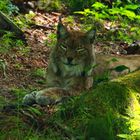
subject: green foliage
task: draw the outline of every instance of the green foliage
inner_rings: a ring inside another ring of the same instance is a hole
[[[46,83],[46,69],[44,68],[38,68],[34,70],[31,72],[32,77],[34,77],[35,78],[37,83],[44,84]]]
[[[42,114],[41,110],[40,112],[39,109],[33,107],[29,107],[27,110],[31,112],[33,115],[33,116],[38,115],[36,116],[41,116]]]
[[[9,114],[5,115],[0,113],[0,116],[4,118],[3,121],[0,122],[0,130],[1,128],[0,135],[0,139],[5,140],[11,139],[14,140],[16,139],[21,140],[43,140],[36,131],[34,131],[32,125],[30,125],[30,126],[26,124],[23,120],[26,120],[26,117],[24,118],[22,113],[21,115],[19,111],[17,114],[17,116],[11,115],[7,115]],[[5,125],[6,124],[8,125]]]
[[[23,97],[28,93],[26,92],[30,92],[29,91],[24,89],[25,88],[21,89],[23,88],[18,88],[15,87],[11,88],[10,92],[14,95],[15,95],[18,100],[18,102],[21,102]]]
[[[14,38],[14,34],[10,32],[5,32],[7,33],[3,35],[1,39],[0,37],[1,44],[0,45],[0,51],[1,53],[5,53],[9,51],[12,46],[12,41],[13,43],[12,38],[13,36]]]
[[[57,38],[56,33],[51,33],[47,36],[47,41],[46,39],[45,43],[47,47],[52,47],[56,46]]]
[[[123,7],[118,7],[118,4],[117,6],[115,2],[112,8],[110,8],[104,4],[99,2],[95,2],[91,7],[91,9],[86,9],[83,11],[75,12],[81,14],[85,16],[94,16],[96,20],[97,19],[111,19],[109,20],[119,19],[121,15],[122,16],[123,16],[131,20],[138,19],[140,19],[140,16],[135,14],[134,10],[138,9],[139,7],[140,9],[140,6],[136,5],[127,5]]]
[[[0,53],[8,53],[12,48],[21,47],[19,46],[24,46],[24,42],[23,44],[22,40],[16,39],[14,33],[6,31],[5,33],[0,39],[1,44],[0,45]]]
[[[53,11],[57,11],[61,10],[62,7],[61,6],[62,4],[60,0],[52,0],[54,1],[50,0],[39,0],[38,3],[38,8],[41,10],[50,11],[48,12]]]
[[[99,0],[101,1],[93,0],[66,0],[68,1],[61,0],[69,9],[71,11],[75,11],[84,10],[86,8],[92,7],[90,6],[94,3],[97,3],[93,6],[95,6],[95,8],[106,8],[106,6],[111,8],[112,7],[115,5],[118,6],[122,7],[126,5],[131,5],[126,7],[129,9],[135,9],[136,5],[135,7],[135,3],[137,5],[140,3],[136,0],[135,1],[131,0],[113,0],[115,1],[107,0]]]
[[[132,90],[131,91],[132,94],[131,95],[133,99],[132,101],[131,99],[131,107],[128,107],[127,116],[123,116],[126,121],[128,126],[129,132],[127,130],[126,133],[122,134],[118,134],[118,137],[128,140],[139,140],[140,138],[140,102],[138,102],[139,98],[140,99],[139,97],[137,101],[137,99],[135,96],[139,96],[139,94]]]
[[[4,96],[0,96],[0,110],[2,108],[5,103],[6,102],[7,102],[5,97]],[[1,91],[0,90],[0,92],[1,92]]]
[[[32,19],[37,15],[32,11],[31,11],[27,14],[18,16],[14,18],[14,23],[16,23],[19,27],[24,29],[25,28],[30,28],[29,24],[30,25],[35,23],[34,22]]]
[[[100,2],[96,2],[93,4],[92,4],[91,8],[84,9],[84,11],[79,11],[74,13],[77,13],[83,15],[86,20],[84,20],[93,23],[93,21],[98,21],[96,22],[102,21],[102,22],[104,25],[107,19],[108,23],[109,21],[111,26],[106,28],[109,30],[104,34],[102,34],[101,38],[99,37],[97,37],[99,41],[101,39],[102,41],[106,40],[115,41],[123,41],[129,44],[133,42],[135,40],[139,40],[140,36],[140,31],[139,27],[140,15],[137,11],[140,7],[136,2],[136,4],[132,3],[127,3],[125,6],[124,3],[122,1],[119,1],[112,3],[112,7],[109,7],[109,6],[105,4]]]
[[[72,26],[75,21],[73,16],[68,16],[65,18],[65,22]]]
[[[100,84],[97,88],[93,90],[93,95],[92,92],[83,94],[82,96],[73,98],[63,104],[60,111],[58,111],[60,118],[57,118],[54,115],[55,121],[57,120],[63,127],[68,128],[64,131],[71,134],[70,139],[74,138],[79,139],[90,139],[113,140],[121,138],[123,138],[127,140],[132,140],[139,139],[140,137],[140,131],[139,127],[140,121],[140,103],[138,98],[137,100],[137,95],[139,95],[139,91],[140,89],[136,92],[131,90],[125,85],[123,81],[121,82],[123,83],[119,83],[113,82]],[[58,117],[58,113],[57,116]]]
[[[25,17],[26,23],[30,24],[34,21],[31,20],[37,15],[32,11],[29,11],[29,13],[25,15]]]
[[[113,98],[111,94],[111,90],[109,91],[110,93],[106,93],[105,91],[106,89],[104,85],[103,89],[100,84],[101,89],[103,90],[101,94],[97,95],[95,90],[94,89],[94,94],[90,93],[91,94],[85,93],[82,97],[71,100],[65,104],[63,106],[61,114],[61,119],[63,119],[66,123],[70,130],[72,131],[73,137],[81,139],[90,139],[90,138],[106,140],[106,139],[110,140],[114,140],[116,136],[115,135],[115,130],[114,132],[117,123],[118,117],[116,109],[117,110],[121,110],[121,107],[126,103],[122,101],[126,95],[122,96],[117,94],[124,88],[123,86],[117,87],[118,88]],[[117,89],[112,84],[112,89]],[[110,104],[108,107],[108,103]],[[113,106],[113,110],[111,109]]]
[[[4,11],[2,12],[6,13],[10,15],[14,12],[14,13],[18,13],[18,9],[19,10],[16,6],[12,4],[10,0],[0,0],[0,11]]]
[[[64,2],[68,8],[72,11],[76,11],[83,10],[83,9],[88,7],[96,1],[94,0],[66,0],[68,1],[62,0],[62,2]]]
[[[112,69],[115,70],[117,72],[121,72],[125,70],[129,70],[127,71],[130,72],[130,68],[124,65],[118,65],[120,66],[116,66],[116,67]]]

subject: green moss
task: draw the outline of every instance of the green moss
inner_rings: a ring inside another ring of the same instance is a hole
[[[0,96],[0,109],[2,107],[5,102],[5,98],[2,96]]]
[[[1,120],[0,123],[0,129],[2,130],[0,133],[0,139],[6,139],[10,137],[14,139],[33,139],[38,140],[38,139],[42,140],[47,139],[72,139],[83,140],[87,139],[104,140],[117,140],[122,139],[131,140],[140,139],[140,94],[140,88],[139,84],[140,78],[140,72],[131,73],[131,74],[113,81],[98,84],[96,88],[91,90],[87,92],[83,92],[80,96],[71,98],[58,107],[57,105],[57,112],[47,118],[45,114],[36,110],[25,109],[23,115],[22,112],[23,110],[19,108],[19,111],[13,112],[13,115],[9,115],[4,113],[0,113]],[[43,117],[43,122],[46,123],[47,129],[43,127],[43,133],[40,129],[40,132],[36,133],[36,129],[33,129],[32,124],[37,121],[37,118],[39,118],[39,122]],[[25,91],[14,89],[12,92],[19,96],[20,93],[24,95]],[[0,101],[5,103],[5,100],[0,95]]]
[[[91,139],[91,138],[99,140],[107,140],[120,139],[123,137],[121,136],[126,136],[126,139],[135,139],[139,137],[140,131],[140,125],[139,127],[140,121],[140,105],[139,103],[140,99],[138,95],[139,95],[139,91],[140,87],[138,83],[140,83],[140,78],[138,73],[131,73],[130,75],[126,76],[123,78],[119,78],[119,80],[116,80],[99,84],[96,88],[91,91],[85,93],[79,97],[72,98],[70,101],[63,105],[61,109],[58,113],[54,118],[56,119],[56,116],[60,123],[67,126],[71,131],[71,132],[74,136],[80,139]],[[119,134],[123,134],[124,135],[119,135]],[[130,77],[132,74],[132,78]]]
[[[127,85],[127,88],[128,86],[131,90],[131,88],[137,91],[138,92],[140,92],[140,71],[136,71],[136,72],[131,73],[126,76],[125,76],[121,78],[119,78],[113,81],[118,81],[119,83],[123,83],[123,84]]]
[[[43,0],[39,0],[38,5],[39,9],[41,10],[50,11],[48,12],[53,11],[58,11],[62,10],[62,4],[60,0],[52,0],[54,1],[47,0],[49,1]]]

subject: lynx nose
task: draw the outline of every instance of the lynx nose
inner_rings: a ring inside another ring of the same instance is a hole
[[[71,63],[73,59],[72,57],[67,57],[68,64],[69,63]]]

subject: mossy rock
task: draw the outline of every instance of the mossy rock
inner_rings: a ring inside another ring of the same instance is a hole
[[[118,139],[136,140],[136,139],[140,140],[140,71],[133,73],[126,76],[112,81],[99,84],[96,88],[90,91],[85,93],[79,97],[72,99],[67,103],[62,106],[61,111],[57,112],[57,115],[54,116],[54,121],[56,117],[56,119],[63,127],[67,127],[74,138],[82,140],[86,139],[103,140],[120,140]]]

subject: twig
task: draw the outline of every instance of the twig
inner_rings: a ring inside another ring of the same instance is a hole
[[[32,28],[40,28],[45,29],[54,30],[54,28],[53,27],[49,27],[46,25],[39,25],[35,24],[30,27]]]

